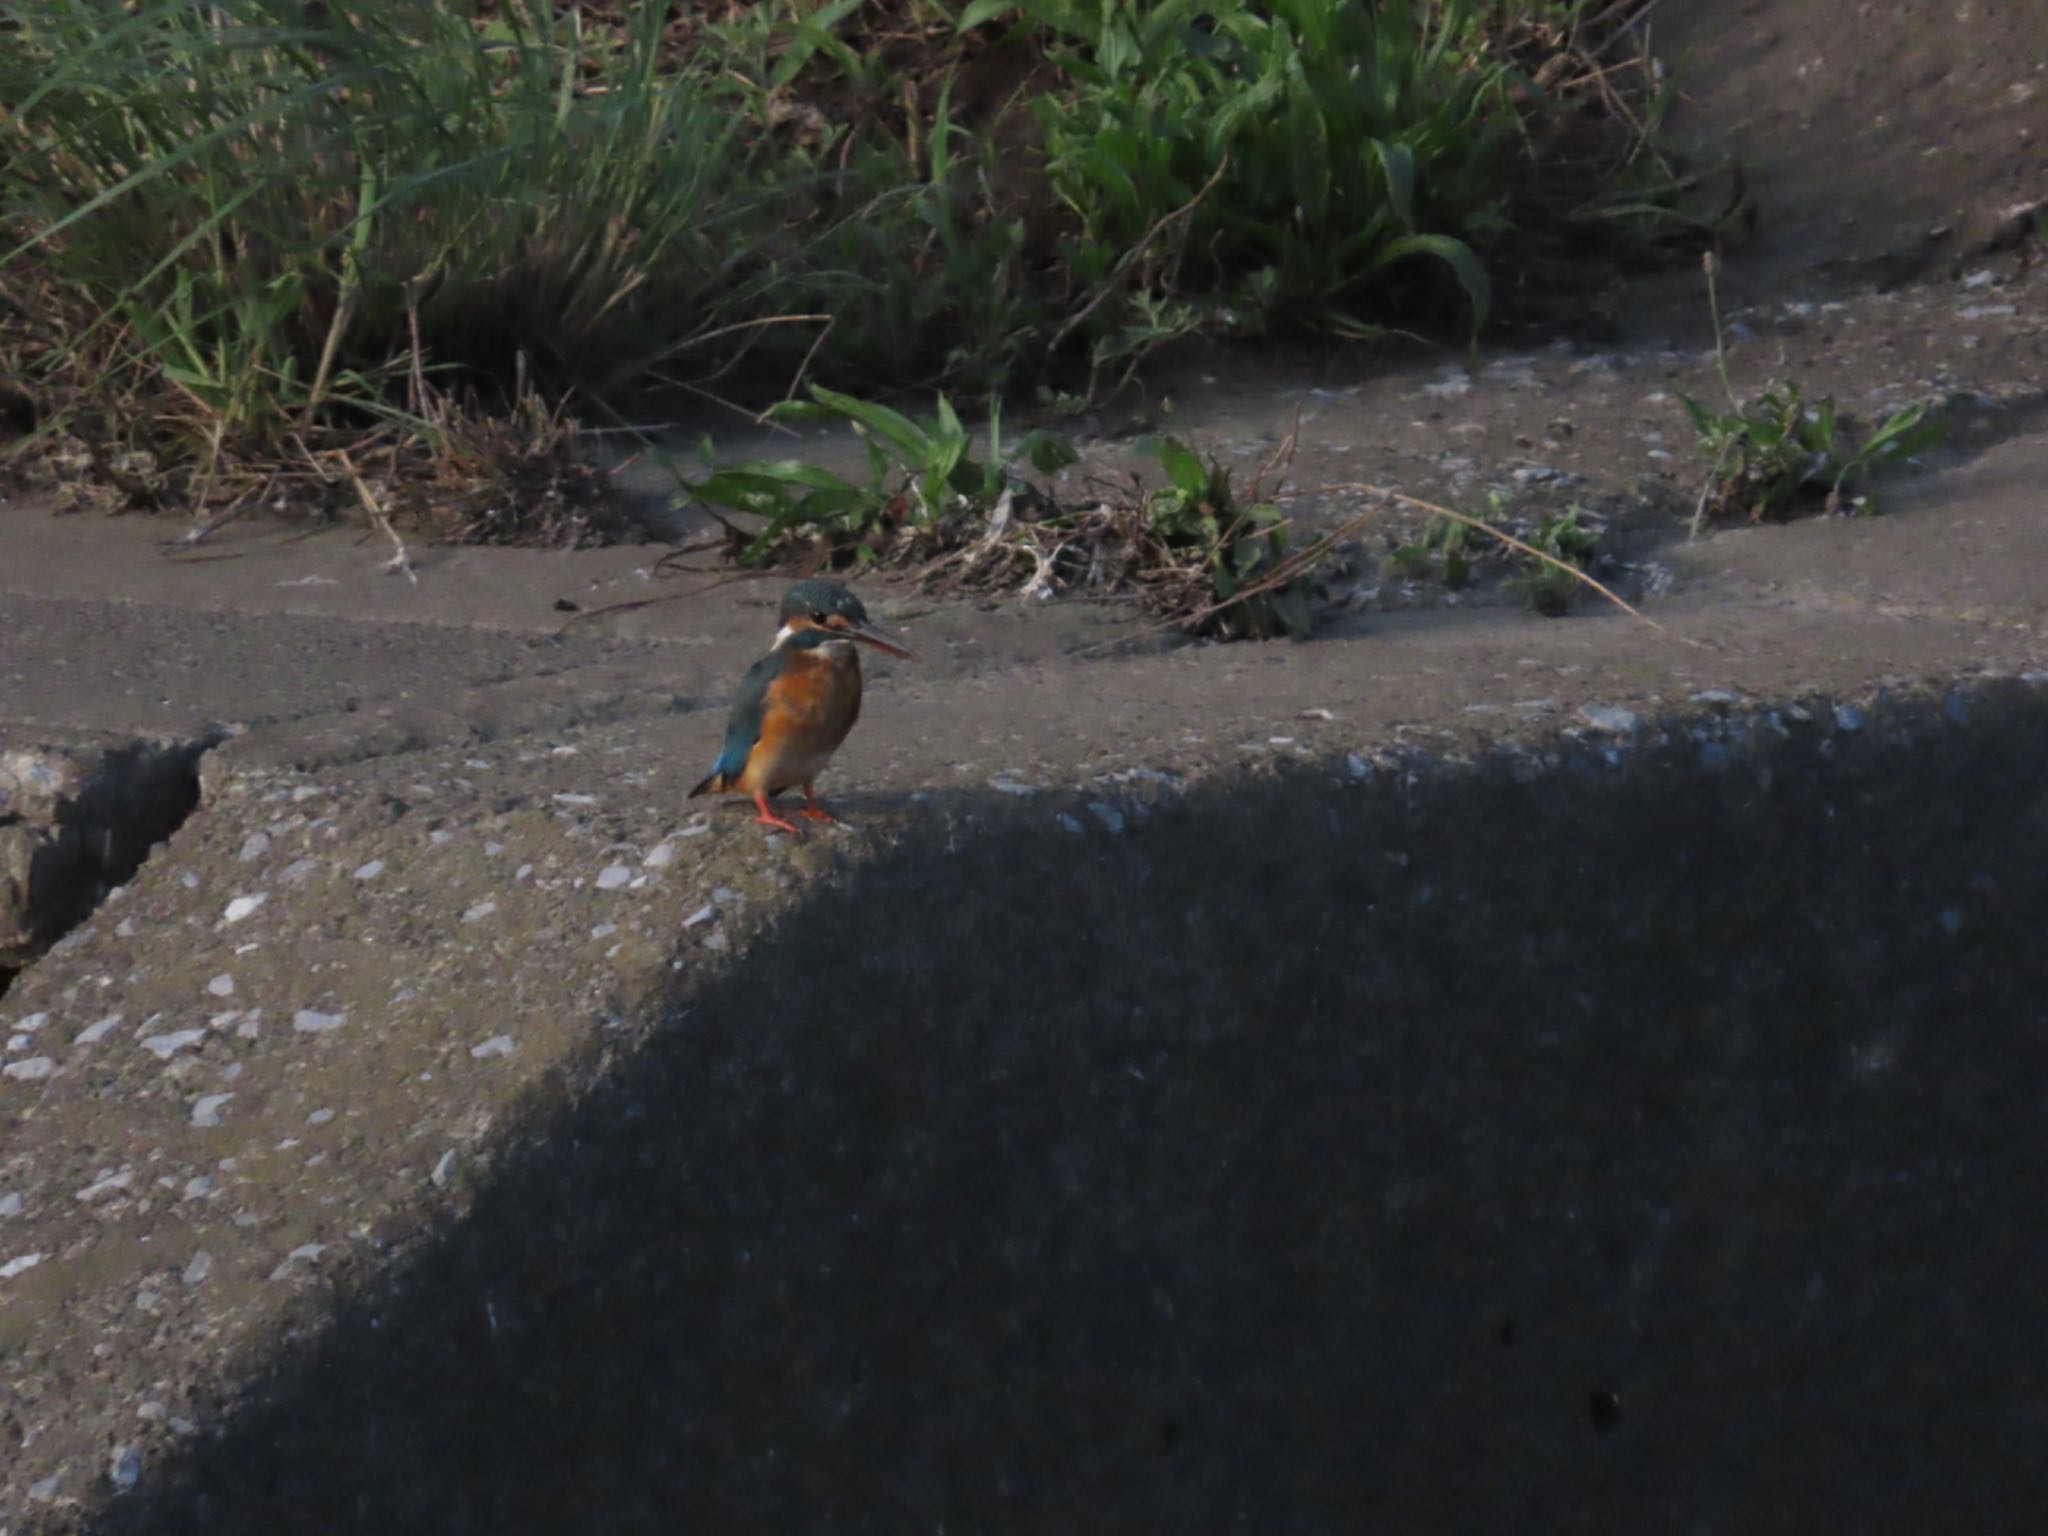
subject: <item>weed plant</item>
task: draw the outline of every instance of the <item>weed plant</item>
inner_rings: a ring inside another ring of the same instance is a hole
[[[1807,508],[1831,514],[1844,510],[1844,489],[1865,482],[1878,470],[1909,459],[1939,441],[1944,423],[1927,419],[1928,406],[1922,402],[1896,411],[1860,439],[1829,397],[1810,405],[1796,381],[1772,384],[1750,402],[1739,401],[1729,380],[1718,292],[1718,260],[1710,253],[1703,261],[1714,328],[1717,369],[1728,410],[1711,411],[1681,392],[1678,396],[1709,462],[1691,524],[1694,538],[1708,522],[1739,517],[1752,523],[1788,518]],[[1866,514],[1876,511],[1876,499],[1866,490],[1847,503],[1848,509]]]
[[[0,1],[0,370],[31,404],[30,449],[64,437],[131,501],[238,507],[298,498],[331,511],[361,501],[358,467],[387,502],[403,481],[447,475],[456,428],[537,395],[563,425],[648,387],[740,394],[805,375],[867,392],[914,383],[977,392],[1130,366],[1165,338],[1293,325],[1350,333],[1434,313],[1453,295],[1474,327],[1489,310],[1492,265],[1538,230],[1606,214],[1590,187],[1638,207],[1654,100],[1647,72],[1589,62],[1633,5],[1449,0],[969,4],[787,0],[671,19],[667,5],[603,7],[507,0],[483,13],[448,0]],[[487,501],[521,478],[499,472],[463,482]],[[1579,153],[1588,121],[1611,129],[1593,155]],[[478,527],[476,506],[439,526]]]

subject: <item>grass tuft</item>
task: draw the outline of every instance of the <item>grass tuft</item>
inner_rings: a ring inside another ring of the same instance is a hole
[[[1693,538],[1710,522],[1739,518],[1753,524],[1796,516],[1801,510],[1876,512],[1874,494],[1852,491],[1881,469],[1910,459],[1940,441],[1945,423],[1928,419],[1929,406],[1923,402],[1896,411],[1867,433],[1858,433],[1829,397],[1810,405],[1796,381],[1773,384],[1749,402],[1739,401],[1729,381],[1717,287],[1718,261],[1710,252],[1704,263],[1714,327],[1717,369],[1728,406],[1725,412],[1710,410],[1681,392],[1678,396],[1709,462],[1691,521]]]
[[[1606,57],[1642,6],[1580,0],[1284,0],[1038,0],[1018,5],[790,0],[672,16],[672,6],[426,0],[0,1],[0,365],[22,397],[6,413],[33,425],[4,452],[78,457],[114,499],[223,517],[260,503],[341,516],[362,501],[340,458],[413,483],[428,526],[473,538],[599,528],[526,501],[603,494],[571,427],[651,389],[748,398],[797,395],[807,380],[867,395],[908,387],[980,395],[1039,385],[1096,394],[1170,338],[1299,328],[1362,335],[1393,324],[1479,328],[1517,261],[1682,234],[1681,184],[1653,147],[1661,96],[1648,62]],[[805,514],[849,516],[842,490]]]

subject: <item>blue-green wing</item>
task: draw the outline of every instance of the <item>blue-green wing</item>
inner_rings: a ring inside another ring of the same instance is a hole
[[[759,739],[765,715],[769,685],[782,669],[786,659],[782,652],[772,652],[755,663],[742,678],[733,704],[723,748],[712,773],[735,776],[740,773],[752,748]]]

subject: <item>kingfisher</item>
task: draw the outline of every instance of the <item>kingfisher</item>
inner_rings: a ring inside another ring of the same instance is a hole
[[[826,580],[808,580],[791,587],[784,597],[779,612],[780,626],[770,650],[743,675],[733,704],[723,749],[711,773],[690,791],[691,798],[713,793],[737,793],[751,797],[758,811],[757,823],[797,834],[800,828],[771,812],[770,796],[801,786],[807,801],[800,815],[823,822],[835,819],[816,798],[813,782],[857,722],[862,698],[862,678],[855,641],[906,660],[916,657],[870,621],[860,600],[842,584]]]

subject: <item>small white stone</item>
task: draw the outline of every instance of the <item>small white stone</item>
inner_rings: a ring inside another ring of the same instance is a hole
[[[236,989],[234,978],[229,973],[221,973],[212,977],[207,983],[206,990],[211,995],[224,998],[233,996]]]
[[[0,1197],[0,1217],[8,1217],[19,1215],[24,1208],[24,1196],[18,1192],[11,1192]]]
[[[380,859],[373,859],[356,868],[353,872],[353,878],[359,881],[366,881],[376,878],[385,868],[384,862]]]
[[[598,803],[598,795],[583,793],[556,793],[553,797],[554,803],[573,806],[592,806]]]
[[[167,1060],[176,1052],[205,1038],[206,1031],[202,1029],[187,1029],[144,1038],[137,1041],[141,1047],[155,1055],[160,1060]]]
[[[10,1063],[0,1071],[0,1076],[17,1081],[35,1081],[48,1078],[54,1072],[55,1064],[51,1058],[38,1056]]]
[[[311,858],[302,858],[285,867],[280,874],[280,878],[283,882],[293,884],[300,882],[315,872],[319,866],[317,861]]]
[[[211,1274],[214,1261],[208,1252],[202,1250],[195,1253],[183,1272],[182,1279],[187,1286],[195,1286],[204,1282]]]
[[[480,1060],[509,1055],[516,1048],[512,1036],[500,1034],[489,1038],[470,1048],[470,1056]]]
[[[335,1118],[335,1111],[331,1108],[321,1108],[311,1113],[307,1118],[307,1124],[317,1126],[327,1124]]]
[[[309,1264],[317,1262],[326,1250],[326,1245],[315,1242],[303,1244],[291,1250],[272,1271],[268,1278],[275,1282],[293,1277],[295,1264],[303,1262]]]
[[[438,1188],[446,1187],[457,1159],[457,1151],[451,1148],[444,1151],[434,1164],[429,1175],[431,1182]]]
[[[189,1122],[195,1127],[210,1128],[220,1126],[220,1109],[235,1096],[232,1092],[202,1096],[194,1104]]]
[[[625,864],[614,864],[604,868],[597,877],[596,882],[597,888],[601,890],[614,890],[626,886],[632,878],[632,871]]]
[[[118,1172],[108,1172],[77,1192],[75,1198],[82,1202],[92,1202],[106,1195],[127,1189],[132,1183],[132,1171],[124,1169]]]
[[[252,915],[267,903],[267,893],[259,893],[236,897],[230,901],[224,912],[224,920],[230,924],[239,922]]]
[[[593,926],[590,935],[593,940],[602,940],[610,937],[618,931],[617,925],[613,923],[605,923]]]
[[[1326,708],[1307,708],[1300,713],[1300,718],[1306,720],[1329,722],[1335,719],[1333,712]]]
[[[1631,710],[1617,706],[1583,706],[1579,711],[1580,717],[1596,730],[1617,734],[1633,734],[1640,726],[1639,716]]]
[[[241,862],[254,862],[270,850],[271,841],[266,833],[259,831],[252,834],[244,841],[238,856]]]
[[[30,1498],[37,1502],[52,1502],[56,1497],[62,1472],[54,1472],[46,1477],[30,1485],[28,1491]],[[0,1273],[4,1273],[4,1267],[0,1267]]]
[[[467,908],[462,915],[463,923],[473,923],[491,915],[497,911],[497,904],[494,899],[487,898]]]
[[[672,863],[677,850],[673,840],[664,840],[648,852],[643,859],[643,866],[651,868],[662,868]]]
[[[0,1280],[10,1280],[41,1263],[47,1255],[41,1252],[32,1252],[17,1256],[0,1265]]]
[[[40,1011],[21,1018],[13,1027],[16,1031],[28,1035],[34,1034],[49,1021],[50,1015],[47,1011]]]
[[[203,1198],[214,1193],[218,1189],[217,1181],[210,1175],[199,1175],[187,1180],[183,1192],[183,1196],[186,1200]]]
[[[1002,793],[1017,796],[1026,796],[1036,793],[1033,787],[1006,776],[991,777],[987,782],[990,787]]]
[[[142,1458],[139,1449],[132,1445],[125,1445],[118,1448],[111,1454],[108,1475],[109,1480],[116,1494],[124,1494],[132,1490],[139,1481],[142,1468]]]
[[[346,1021],[346,1012],[328,1013],[307,1009],[295,1012],[292,1028],[303,1033],[322,1033],[341,1027]]]
[[[73,1041],[77,1045],[88,1045],[97,1043],[102,1040],[123,1022],[123,1015],[116,1013],[107,1016],[97,1021],[80,1032]]]
[[[683,925],[686,930],[713,921],[717,915],[715,907],[708,904],[700,908],[685,919]]]

